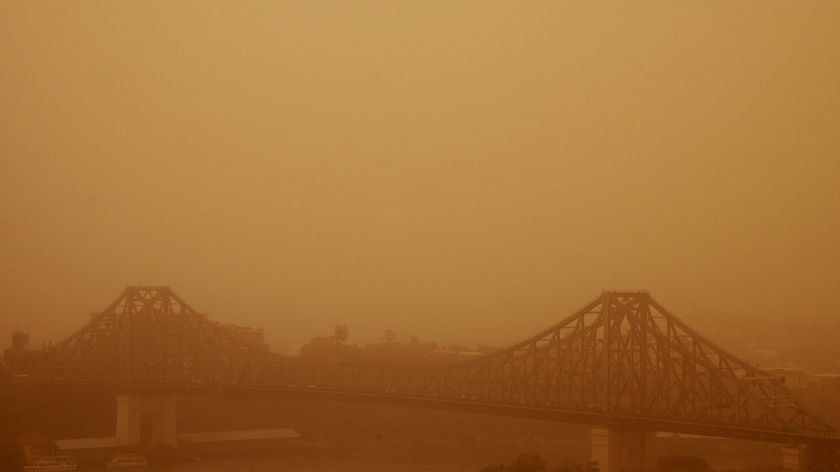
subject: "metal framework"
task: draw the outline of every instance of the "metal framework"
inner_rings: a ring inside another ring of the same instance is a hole
[[[645,292],[606,292],[600,297],[557,325],[500,352],[458,364],[436,368],[318,364],[277,369],[290,384],[308,386],[331,391],[343,390],[432,399],[447,399],[475,407],[481,405],[490,410],[550,418],[593,424],[635,426],[649,429],[783,441],[793,441],[803,438],[835,439],[836,430],[820,418],[808,412],[784,386],[783,381],[733,356],[695,332],[668,312]]]
[[[804,441],[837,444],[837,430],[804,408],[779,379],[734,357],[675,318],[646,292],[606,292],[565,320],[511,347],[487,356],[447,366],[415,366],[325,363],[311,363],[270,354],[264,345],[241,334],[236,327],[210,322],[165,287],[129,287],[109,308],[94,315],[86,326],[50,351],[44,376],[55,382],[87,382],[154,387],[241,389],[284,395],[339,398],[524,416],[599,425],[609,425],[784,442]]]
[[[45,374],[54,381],[164,385],[216,385],[253,383],[252,369],[261,369],[271,356],[263,344],[254,342],[242,333],[242,328],[209,321],[207,315],[198,313],[166,287],[148,287],[128,286],[118,299],[102,312],[92,314],[91,319],[83,328],[50,350]]]

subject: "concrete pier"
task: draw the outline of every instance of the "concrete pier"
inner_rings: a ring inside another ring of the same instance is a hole
[[[798,472],[808,470],[807,449],[807,445],[803,444],[790,444],[782,447],[782,465],[785,471]]]
[[[117,402],[116,437],[121,444],[132,444],[147,443],[153,445],[159,445],[177,447],[176,422],[176,397],[172,395],[162,396],[146,396],[118,395]]]
[[[654,446],[655,431],[608,428],[591,428],[591,459],[597,462],[601,472],[619,472],[623,470],[634,471],[656,471],[656,454]]]

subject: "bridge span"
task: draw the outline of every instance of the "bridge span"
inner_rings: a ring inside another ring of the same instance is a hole
[[[236,392],[284,397],[343,400],[446,409],[592,425],[592,456],[604,471],[655,469],[652,444],[654,432],[663,431],[786,443],[784,464],[787,469],[837,469],[840,438],[837,429],[803,407],[781,380],[733,356],[688,327],[645,292],[606,292],[557,324],[511,347],[482,357],[447,365],[421,366],[311,362],[272,354],[245,330],[213,322],[180,299],[167,287],[127,287],[120,297],[70,337],[47,350],[41,361],[18,362],[7,354],[7,366],[15,372],[29,375],[29,381],[44,384],[109,384],[119,393],[116,435],[126,443],[139,442],[141,417],[156,417],[152,441],[175,444],[175,395]]]

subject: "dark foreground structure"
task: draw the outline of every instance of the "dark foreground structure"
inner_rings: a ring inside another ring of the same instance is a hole
[[[387,364],[310,363],[270,353],[262,340],[261,331],[216,323],[191,308],[167,287],[131,287],[72,336],[37,355],[6,351],[6,364],[17,380],[35,384],[91,384],[111,386],[118,396],[116,436],[124,445],[143,442],[177,446],[175,395],[245,393],[283,397],[319,398],[450,409],[592,425],[592,457],[604,472],[656,468],[652,445],[656,430],[785,443],[783,466],[788,470],[837,469],[840,438],[836,429],[805,409],[777,378],[732,356],[679,321],[646,292],[606,292],[558,324],[508,348],[483,357],[444,366],[406,366]]]

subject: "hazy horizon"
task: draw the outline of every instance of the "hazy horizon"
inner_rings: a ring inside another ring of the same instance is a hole
[[[105,309],[127,285],[166,285],[197,310],[216,321],[263,328],[274,350],[284,351],[346,323],[352,344],[380,340],[384,331],[446,343],[510,343],[561,320],[607,289],[647,290],[673,314],[695,326],[712,317],[837,317],[840,307],[840,2],[521,2],[87,2],[8,1],[0,4],[0,110],[0,248],[0,346],[7,346],[12,330],[29,331],[34,341],[63,339],[86,323],[88,313]]]

